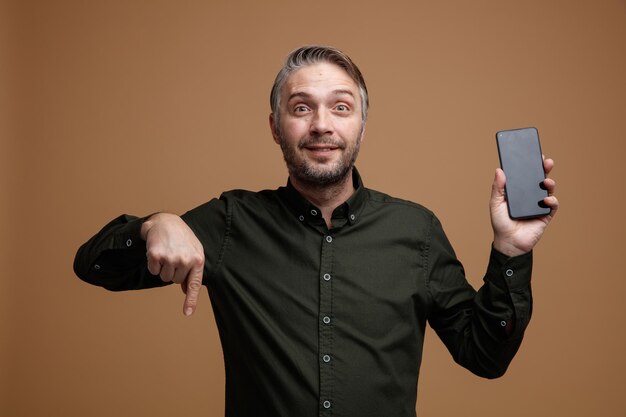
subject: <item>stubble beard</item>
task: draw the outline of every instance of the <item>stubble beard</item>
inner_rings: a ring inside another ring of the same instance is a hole
[[[296,147],[290,147],[281,135],[280,140],[280,144],[283,154],[290,176],[301,183],[314,187],[327,187],[335,185],[342,182],[350,174],[358,155],[360,148],[361,139],[356,140],[353,145],[348,145],[343,141],[339,141],[327,136],[308,138],[301,140]],[[316,164],[304,157],[298,151],[302,152],[305,147],[315,144],[324,144],[336,146],[342,151],[341,158],[331,164]]]

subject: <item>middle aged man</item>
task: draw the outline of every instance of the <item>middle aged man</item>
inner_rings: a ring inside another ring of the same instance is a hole
[[[502,170],[496,170],[490,204],[494,238],[484,283],[478,293],[470,286],[437,218],[425,207],[365,188],[354,165],[364,133],[368,102],[367,90],[361,73],[346,54],[328,47],[303,47],[290,54],[272,89],[270,125],[275,142],[281,146],[289,172],[289,184],[274,191],[231,191],[181,216],[163,213],[144,218],[123,215],[112,221],[78,250],[74,270],[83,280],[115,291],[161,286],[172,282],[180,284],[186,293],[184,312],[188,315],[194,312],[201,284],[207,285],[222,341],[226,373],[226,416],[315,416],[394,417],[415,416],[416,392],[425,327],[428,322],[448,348],[455,361],[478,375],[491,378],[502,375],[516,352],[531,315],[530,281],[533,249],[558,208],[552,179],[544,180],[549,196],[544,201],[553,211],[543,218],[515,222],[508,217],[504,192],[505,178]],[[545,159],[545,172],[551,171],[553,160]]]

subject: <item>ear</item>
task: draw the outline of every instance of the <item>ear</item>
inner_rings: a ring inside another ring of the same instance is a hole
[[[280,144],[280,138],[277,131],[275,122],[275,118],[273,113],[270,113],[269,117],[269,121],[270,127],[275,143]]]

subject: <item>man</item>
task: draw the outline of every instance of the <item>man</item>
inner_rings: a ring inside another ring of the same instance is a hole
[[[193,314],[202,283],[208,287],[223,347],[226,372],[226,416],[415,416],[416,391],[425,327],[427,321],[449,349],[455,361],[479,375],[490,378],[502,375],[519,347],[531,313],[530,275],[533,249],[558,208],[554,180],[544,180],[549,196],[544,201],[553,211],[543,218],[516,222],[508,217],[504,193],[505,176],[501,170],[496,170],[490,205],[494,239],[484,284],[478,293],[469,285],[436,217],[424,207],[365,188],[354,165],[364,133],[368,103],[367,89],[361,73],[347,55],[330,47],[304,47],[293,52],[277,76],[271,95],[270,127],[275,141],[281,147],[289,172],[288,186],[260,192],[231,191],[181,216],[161,213],[142,219],[124,215],[114,220],[78,250],[74,270],[83,280],[113,290],[128,290],[178,283],[186,294],[183,310],[186,315]],[[553,160],[545,159],[545,172],[551,171]]]

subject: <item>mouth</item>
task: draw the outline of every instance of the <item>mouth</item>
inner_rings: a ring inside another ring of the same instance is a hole
[[[304,146],[304,149],[306,149],[313,152],[328,152],[333,151],[339,149],[339,146],[332,145],[328,145],[324,144],[325,145],[314,145]]]
[[[307,154],[311,157],[320,161],[327,160],[333,157],[340,149],[340,147],[332,145],[322,144],[324,145],[314,145],[304,146],[303,148]]]
[[[300,144],[300,147],[309,151],[314,152],[329,152],[337,150],[342,148],[341,144],[334,140],[328,137],[323,137],[316,139],[311,139],[307,140]]]
[[[299,148],[306,153],[309,157],[318,161],[319,162],[324,162],[335,158],[337,154],[345,148],[340,140],[339,140],[324,136],[325,137],[312,138],[308,138],[299,144]]]

